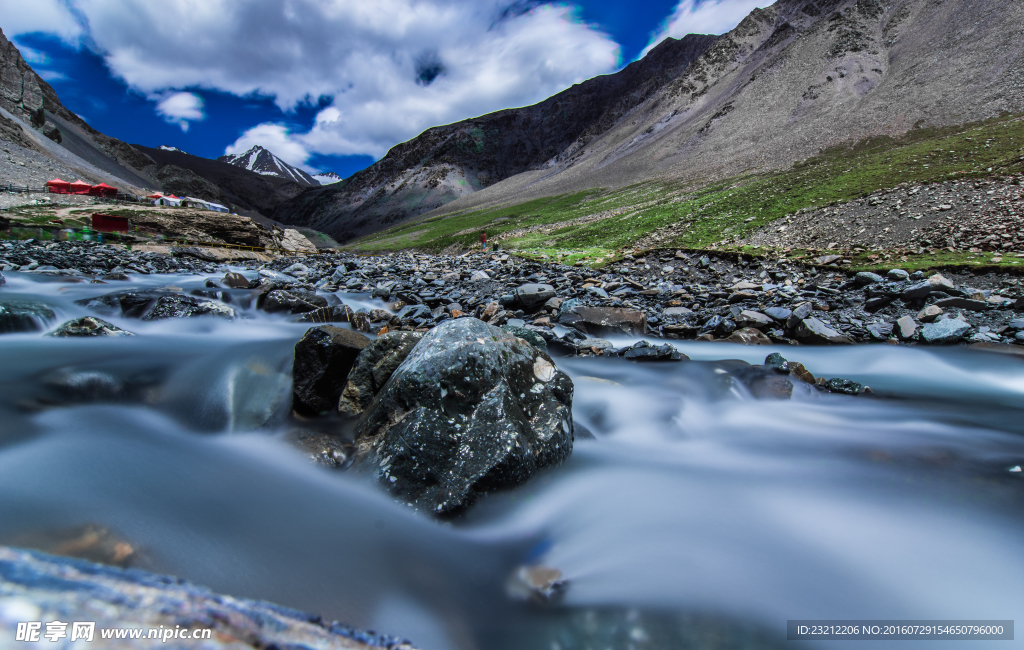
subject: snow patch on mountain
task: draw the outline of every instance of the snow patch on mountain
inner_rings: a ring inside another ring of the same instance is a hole
[[[294,182],[300,185],[312,188],[321,184],[314,177],[304,171],[286,163],[270,151],[256,144],[246,152],[239,154],[229,154],[221,156],[218,160],[252,171],[265,176],[273,176]]]
[[[322,173],[314,174],[312,177],[319,182],[319,184],[323,186],[339,182],[344,179],[334,172],[324,172]]]
[[[172,146],[164,145],[160,145],[159,149],[167,151],[178,152],[186,154],[189,153],[184,151],[179,148]]]

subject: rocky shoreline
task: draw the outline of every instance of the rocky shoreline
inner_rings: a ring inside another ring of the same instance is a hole
[[[1024,292],[1018,277],[999,273],[908,273],[895,267],[886,274],[856,273],[746,256],[661,250],[628,257],[601,270],[533,262],[504,253],[473,253],[456,256],[407,253],[376,257],[339,253],[272,260],[237,260],[232,263],[258,273],[258,279],[224,278],[229,269],[224,264],[200,259],[203,251],[139,252],[115,246],[76,242],[27,242],[0,243],[0,271],[20,271],[65,278],[69,281],[110,283],[112,289],[129,274],[207,274],[207,290],[175,300],[209,305],[206,310],[167,311],[165,315],[136,312],[147,319],[214,312],[232,317],[237,306],[289,313],[308,323],[346,322],[365,333],[404,330],[426,331],[447,319],[472,315],[494,326],[511,327],[534,342],[567,354],[601,354],[616,350],[603,336],[617,333],[668,339],[722,341],[753,344],[827,344],[882,342],[917,345],[962,343],[1017,344],[1024,340]],[[339,292],[370,295],[387,303],[390,309],[350,310],[334,294]],[[156,290],[146,308],[167,291]],[[555,325],[567,326],[567,334],[556,335]]]

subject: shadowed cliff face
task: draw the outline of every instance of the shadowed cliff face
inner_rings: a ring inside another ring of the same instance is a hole
[[[689,37],[664,44],[619,73],[580,84],[535,106],[504,111],[432,130],[394,148],[383,160],[344,183],[306,193],[280,206],[274,218],[327,231],[343,242],[420,214],[431,216],[601,187],[616,188],[651,180],[697,186],[742,173],[782,169],[833,145],[872,136],[902,134],[918,125],[943,126],[988,118],[1024,106],[1024,39],[1020,38],[1024,4],[988,0],[780,0],[770,7],[755,10],[723,37]]]
[[[13,43],[0,31],[0,107],[27,121],[35,128],[41,129],[47,121],[47,113],[55,115],[81,129],[92,141],[92,145],[118,164],[137,172],[154,163],[148,157],[121,141],[98,132],[62,105],[54,89],[29,66]],[[19,137],[12,131],[11,140],[17,142]]]
[[[533,106],[502,111],[450,125],[432,128],[410,141],[394,146],[382,160],[343,182],[323,188],[315,188],[276,208],[274,219],[321,229],[342,242],[428,211],[525,171],[547,168],[572,159],[575,153],[673,80],[718,38],[714,36],[690,35],[680,40],[667,39],[640,61],[634,62],[619,72],[585,81]]]

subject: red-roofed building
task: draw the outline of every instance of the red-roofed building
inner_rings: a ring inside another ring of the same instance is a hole
[[[87,195],[90,192],[92,185],[80,179],[70,184],[70,193],[75,194],[83,194]]]
[[[117,198],[117,189],[103,183],[91,187],[88,195],[108,198]]]

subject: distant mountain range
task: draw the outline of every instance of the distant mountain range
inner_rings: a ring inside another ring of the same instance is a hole
[[[321,183],[308,173],[285,162],[268,150],[256,144],[243,154],[229,154],[219,157],[217,160],[266,176],[272,176],[296,183],[305,187],[318,187]]]
[[[740,174],[784,169],[831,146],[881,135],[894,136],[919,127],[961,124],[1019,110],[1024,106],[1024,3],[997,0],[780,0],[772,6],[752,11],[735,29],[722,36],[691,36],[663,41],[643,58],[619,72],[585,81],[533,106],[507,110],[432,129],[391,149],[379,162],[337,184],[309,190],[279,205],[272,216],[277,221],[316,228],[344,242],[420,215],[435,216],[598,188],[621,188],[651,181],[662,186],[697,188]]]

